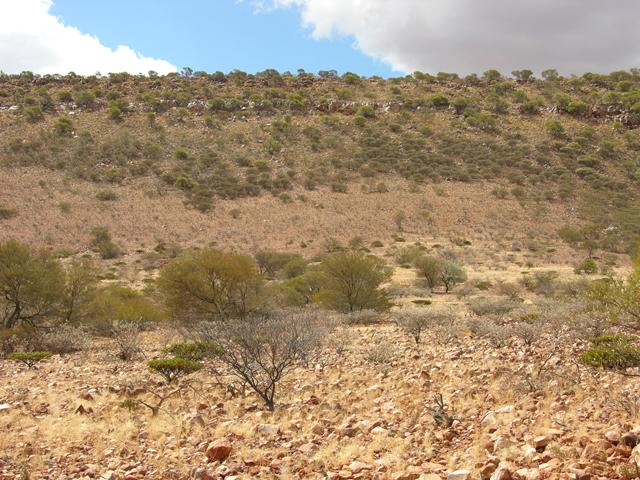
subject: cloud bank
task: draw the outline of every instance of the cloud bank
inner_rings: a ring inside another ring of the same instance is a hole
[[[101,44],[95,36],[82,33],[77,28],[64,25],[61,20],[50,13],[53,0],[0,0],[0,70],[10,74],[28,70],[41,74],[54,73],[66,74],[71,71],[86,75],[100,72],[104,74],[114,72],[146,73],[153,70],[163,74],[176,71],[176,67],[167,61],[145,57],[126,46],[121,45],[113,50]]]
[[[304,25],[312,29],[313,37],[320,39],[338,35],[354,37],[356,47],[369,56],[380,59],[397,71],[412,72],[417,70],[430,72],[445,71],[461,73],[480,73],[490,68],[496,68],[505,73],[524,68],[540,71],[547,68],[556,68],[563,73],[605,72],[640,67],[640,29],[637,24],[640,13],[640,1],[634,0],[272,0],[277,8],[296,7],[300,9]]]

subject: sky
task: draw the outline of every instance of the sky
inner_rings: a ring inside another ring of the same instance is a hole
[[[538,72],[547,68],[556,68],[562,73],[606,72],[640,67],[640,30],[636,24],[640,14],[640,0],[159,0],[0,0],[0,70],[11,74],[29,70],[39,73],[65,73],[72,71],[81,74],[118,72],[147,73],[150,69],[164,74],[185,67],[211,72],[238,69],[252,73],[270,68],[295,72],[300,68],[310,72],[333,69],[343,73],[350,70],[362,75],[398,76],[418,70],[429,72],[481,73],[491,67],[506,73],[526,67]]]

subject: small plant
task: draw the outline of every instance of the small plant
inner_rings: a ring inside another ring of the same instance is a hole
[[[212,342],[207,342],[197,341],[199,342],[180,343],[174,344],[164,349],[165,353],[172,355],[177,358],[194,361],[201,361],[207,358],[213,357],[220,354],[221,350],[219,346]]]
[[[101,190],[96,193],[96,198],[101,201],[114,201],[118,198],[115,192],[107,189],[108,190]]]
[[[164,377],[168,384],[179,378],[183,377],[202,369],[203,366],[200,362],[183,358],[177,357],[175,358],[152,360],[147,363],[148,367],[153,371],[157,372]]]
[[[453,416],[447,413],[448,409],[448,405],[445,404],[442,394],[439,393],[434,396],[433,402],[434,400],[435,406],[429,410],[431,410],[434,421],[438,424],[444,426],[448,428],[451,427],[455,419]]]
[[[16,352],[9,354],[7,358],[11,360],[18,361],[23,363],[30,369],[34,368],[37,363],[44,359],[51,357],[54,354],[51,352],[43,352]]]
[[[588,366],[623,372],[627,369],[640,366],[640,347],[637,342],[637,337],[622,335],[603,335],[590,339],[593,347],[582,353],[580,357],[581,361]]]
[[[17,214],[17,209],[7,208],[0,206],[0,220],[7,220],[13,218],[18,215]]]

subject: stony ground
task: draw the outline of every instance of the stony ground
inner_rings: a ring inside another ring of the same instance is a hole
[[[418,346],[393,324],[345,327],[312,363],[294,370],[284,381],[274,413],[264,410],[257,397],[249,393],[232,395],[209,370],[196,373],[190,381],[191,386],[165,402],[155,418],[146,407],[129,410],[124,402],[128,397],[156,401],[144,388],[161,394],[172,391],[148,371],[143,360],[127,363],[114,359],[114,346],[104,340],[95,341],[89,351],[48,359],[32,370],[7,361],[0,362],[0,479],[243,479],[247,478],[420,479],[601,479],[638,478],[637,462],[640,456],[640,416],[640,387],[636,379],[582,369],[572,360],[580,345],[549,338],[530,348],[516,342],[499,349],[461,330],[459,339],[443,342],[441,337],[427,335]],[[158,357],[162,346],[174,339],[172,333],[162,330],[145,334],[145,356]],[[435,397],[441,394],[453,423],[449,426],[437,422]]]

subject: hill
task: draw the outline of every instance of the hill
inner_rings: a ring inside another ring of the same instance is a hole
[[[596,224],[604,249],[619,253],[632,252],[640,227],[640,211],[637,201],[640,172],[640,77],[637,71],[563,78],[548,70],[544,80],[532,78],[527,71],[517,72],[518,78],[506,78],[494,71],[459,79],[455,74],[419,74],[386,80],[331,73],[290,75],[268,70],[252,76],[238,71],[227,74],[190,73],[185,76],[147,77],[124,74],[91,77],[18,75],[0,77],[0,158],[6,187],[0,197],[4,228],[17,238],[43,240],[55,248],[85,249],[92,227],[105,224],[130,249],[150,248],[159,241],[214,241],[248,249],[256,247],[297,248],[335,238],[345,241],[356,235],[388,241],[397,231],[392,216],[403,211],[407,229],[437,237],[496,236],[513,235],[523,240],[532,233],[552,239],[562,225]],[[111,219],[99,213],[105,210],[113,212]]]

